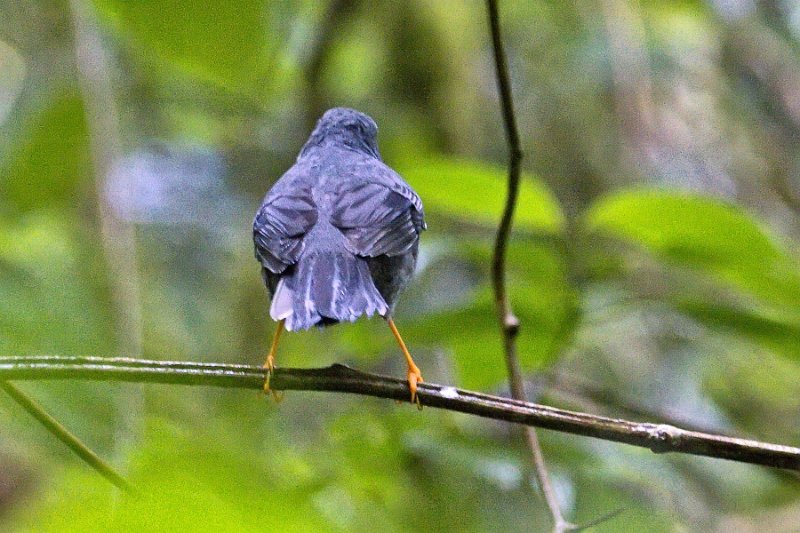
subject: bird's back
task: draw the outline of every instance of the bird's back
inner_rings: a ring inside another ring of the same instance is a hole
[[[265,280],[273,297],[270,315],[277,320],[286,319],[287,329],[305,329],[317,324],[323,325],[374,314],[388,315],[396,297],[410,278],[416,259],[419,233],[424,227],[422,207],[418,197],[402,179],[374,155],[343,146],[323,144],[304,148],[296,163],[275,184],[267,195],[254,221],[254,236],[256,255],[262,265]]]

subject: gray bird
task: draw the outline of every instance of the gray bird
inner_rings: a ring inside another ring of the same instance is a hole
[[[419,197],[399,175],[383,163],[377,147],[377,125],[369,116],[349,108],[333,108],[324,113],[300,152],[295,163],[270,189],[254,219],[253,230],[256,258],[261,264],[263,278],[271,297],[270,317],[278,323],[265,365],[269,372],[263,388],[268,391],[279,338],[283,328],[291,331],[355,320],[361,316],[378,314],[386,320],[406,358],[412,402],[416,400],[417,383],[423,380],[391,317],[398,296],[411,279],[416,263],[420,233],[426,228],[422,203]]]

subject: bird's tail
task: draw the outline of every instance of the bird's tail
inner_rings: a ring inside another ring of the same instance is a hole
[[[376,313],[384,315],[388,312],[388,306],[374,284],[366,261],[347,252],[319,252],[312,255],[304,255],[294,267],[292,272],[282,277],[277,286],[271,303],[270,314],[274,320],[285,319],[288,331],[307,329],[314,325],[323,325],[344,321],[353,321],[364,314],[370,316]]]

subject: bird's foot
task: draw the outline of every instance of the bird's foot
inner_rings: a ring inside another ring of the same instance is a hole
[[[275,369],[274,356],[270,354],[267,358],[265,363],[263,367],[267,370],[265,380],[263,386],[263,390],[265,394],[271,394],[271,395],[276,403],[280,403],[283,399],[283,394],[270,388],[271,378],[273,373]]]
[[[409,365],[407,376],[408,383],[411,396],[411,403],[416,403],[419,410],[422,410],[422,405],[417,394],[417,384],[424,382],[423,378],[419,369],[414,365]]]

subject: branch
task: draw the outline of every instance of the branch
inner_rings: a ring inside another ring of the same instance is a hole
[[[47,431],[54,435],[84,461],[117,487],[128,492],[133,492],[132,486],[107,463],[83,443],[64,426],[51,416],[37,403],[12,384],[4,381],[0,383],[0,388],[47,429]]]
[[[671,425],[636,422],[587,414],[425,382],[419,384],[418,393],[422,405],[524,425],[544,428],[647,448],[656,453],[674,452],[733,460],[739,462],[800,471],[800,448],[791,447],[686,430]],[[0,380],[78,380],[213,386],[227,388],[262,390],[265,377],[265,369],[256,366],[195,362],[178,362],[115,358],[54,356],[24,356],[20,357],[0,357]],[[270,383],[272,389],[341,392],[404,401],[408,400],[407,381],[361,372],[342,365],[336,364],[326,368],[304,369],[277,368],[273,374]]]
[[[508,191],[505,206],[497,232],[492,265],[492,278],[499,323],[502,332],[507,368],[512,396],[518,400],[525,401],[526,397],[521,369],[516,350],[516,340],[519,330],[519,320],[513,313],[506,289],[505,269],[507,244],[510,236],[519,190],[522,151],[515,116],[508,65],[501,37],[497,0],[487,0],[487,4],[498,88],[500,94],[501,106],[509,152],[509,164]],[[533,459],[536,475],[553,519],[555,532],[576,528],[564,519],[553,487],[536,432],[531,428],[526,428],[526,436]]]

